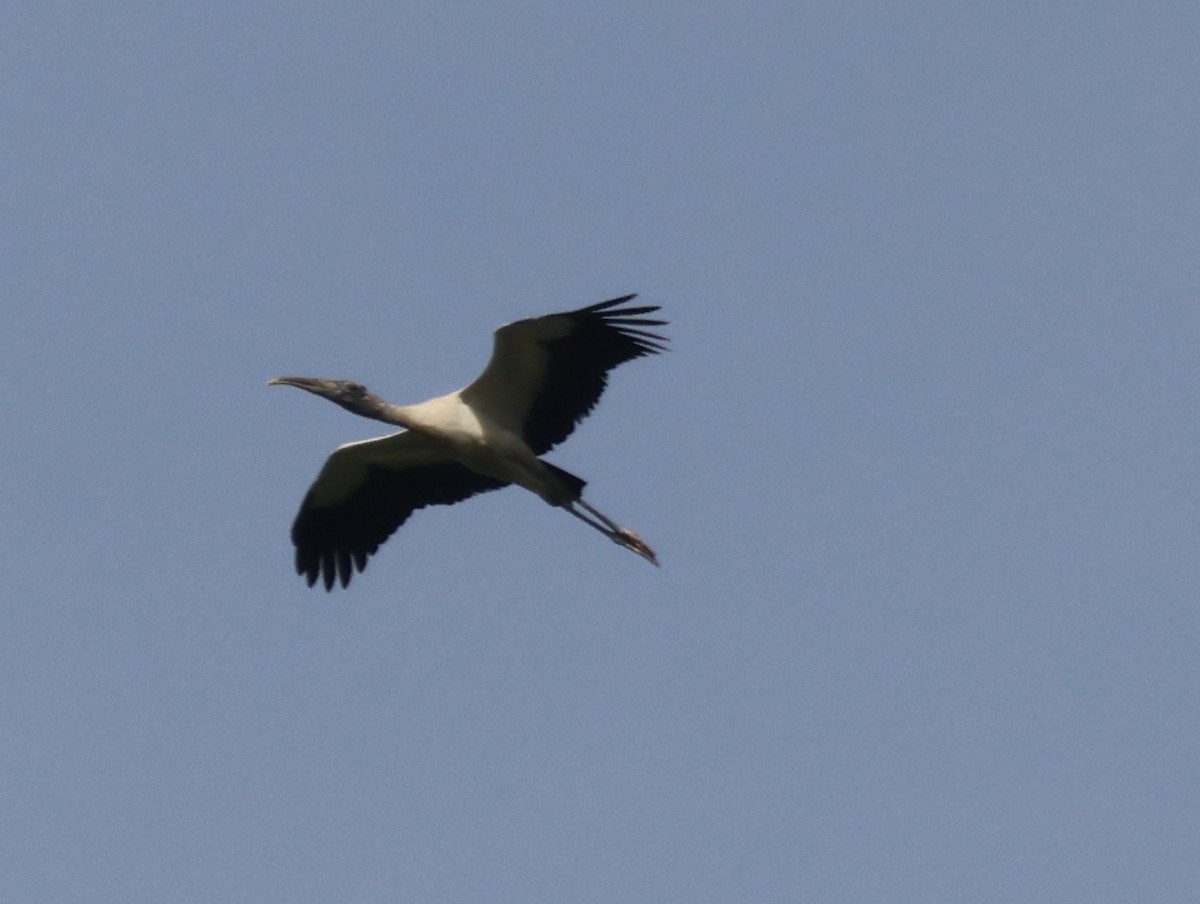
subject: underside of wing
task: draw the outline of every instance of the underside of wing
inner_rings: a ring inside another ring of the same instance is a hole
[[[292,528],[296,568],[311,587],[320,579],[328,591],[338,582],[347,587],[355,571],[364,571],[368,558],[417,508],[457,503],[476,494],[506,486],[504,482],[478,474],[448,458],[433,442],[412,431],[343,446],[333,452],[305,497]]]
[[[666,321],[644,317],[660,309],[656,306],[620,307],[636,296],[628,295],[572,311],[514,322],[496,330],[492,357],[483,373],[460,393],[463,401],[522,433],[533,452],[539,456],[564,440],[593,408],[606,387],[608,371],[629,360],[664,351],[667,339],[646,329],[664,325]]]

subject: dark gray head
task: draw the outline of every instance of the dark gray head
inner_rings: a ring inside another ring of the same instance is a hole
[[[358,415],[369,418],[384,420],[387,404],[373,394],[362,384],[354,381],[290,376],[284,376],[270,379],[267,385],[287,385],[296,387],[325,398]]]

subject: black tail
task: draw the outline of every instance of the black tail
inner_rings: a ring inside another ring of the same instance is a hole
[[[570,491],[572,501],[579,499],[586,485],[586,481],[542,459],[542,463],[554,473]]]

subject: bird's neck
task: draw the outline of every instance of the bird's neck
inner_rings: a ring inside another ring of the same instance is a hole
[[[414,420],[408,406],[397,405],[386,402],[376,397],[369,398],[357,413],[365,417],[380,421],[395,426],[412,429]]]

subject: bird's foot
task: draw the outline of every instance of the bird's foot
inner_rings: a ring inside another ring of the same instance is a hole
[[[611,534],[613,541],[625,548],[637,554],[653,564],[659,566],[657,556],[649,546],[635,533],[625,528],[619,528]]]

